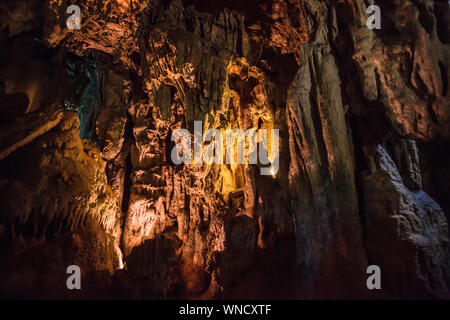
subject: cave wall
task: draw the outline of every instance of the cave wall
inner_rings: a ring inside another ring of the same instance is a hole
[[[2,257],[0,297],[127,298],[448,298],[450,279],[448,178],[450,104],[449,89],[449,2],[421,0],[375,1],[382,9],[382,29],[373,31],[366,27],[368,0],[259,0],[254,2],[185,0],[99,1],[7,1],[0,3],[0,57],[1,125],[0,142],[0,253]],[[172,132],[183,127],[193,132],[194,121],[202,121],[203,132],[209,128],[280,129],[280,168],[274,176],[260,175],[261,165],[192,164],[176,165],[171,160]],[[86,278],[85,290],[74,293],[65,289],[66,266],[79,264]],[[382,291],[366,290],[366,268],[373,263],[382,269]],[[69,4],[81,6],[83,28],[71,31],[65,26]]]

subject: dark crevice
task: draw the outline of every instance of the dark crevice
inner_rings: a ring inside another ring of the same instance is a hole
[[[436,17],[437,23],[437,33],[438,37],[441,42],[446,44],[450,43],[450,6],[447,0],[438,0],[434,2],[434,13]]]
[[[421,24],[424,28],[429,34],[433,31],[435,22],[435,18],[432,12],[423,4],[419,3],[417,5],[419,12],[419,20]]]
[[[443,97],[447,97],[448,91],[448,69],[447,67],[443,62],[439,61],[439,66],[441,75],[442,83],[442,95]]]
[[[76,111],[80,119],[80,137],[83,139],[95,140],[96,136],[95,126],[97,117],[100,111],[103,98],[102,95],[102,80],[103,76],[99,62],[93,60],[78,56],[72,53],[67,53],[64,59],[65,69],[69,77],[69,83],[64,103],[66,109]]]
[[[131,117],[129,113],[127,113],[127,121],[125,127],[125,138],[124,145],[126,145],[127,150],[127,156],[125,160],[124,188],[123,189],[124,191],[122,203],[122,211],[125,215],[128,211],[130,197],[131,189],[132,184],[130,176],[132,171],[131,158],[131,154],[130,147],[135,143],[134,139],[132,121]]]

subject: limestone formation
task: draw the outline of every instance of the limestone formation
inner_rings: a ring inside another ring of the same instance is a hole
[[[450,298],[449,183],[450,100],[448,96],[450,53],[448,34],[450,11],[448,2],[425,0],[372,1],[356,0],[268,0],[246,1],[161,0],[121,1],[16,0],[0,2],[0,259],[0,297],[168,299],[177,298],[285,298],[289,299],[342,298]],[[279,129],[280,168],[275,175],[260,175],[261,164],[175,164],[170,155],[177,142],[170,138],[176,129],[194,130],[194,121],[201,121],[203,129]],[[70,293],[65,286],[65,269],[72,264],[80,265],[85,275],[85,290]],[[375,264],[382,269],[382,290],[367,290],[367,266]],[[381,29],[368,29],[366,7],[373,2],[381,7]],[[67,7],[73,3],[81,8],[81,30],[66,28]]]

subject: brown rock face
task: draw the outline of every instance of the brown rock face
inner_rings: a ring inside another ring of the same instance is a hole
[[[450,298],[449,197],[450,158],[449,35],[450,8],[447,1],[375,1],[381,8],[381,30],[367,28],[366,1],[270,0],[246,1],[163,0],[141,1],[18,1],[0,3],[0,258],[0,296],[26,298],[284,298],[288,299],[341,298]],[[279,130],[279,170],[272,175],[260,175],[264,163],[247,164],[174,163],[172,152],[181,141],[171,140],[176,129],[188,129],[193,142],[196,121],[200,121],[203,134],[209,129]],[[66,289],[67,266],[79,265],[83,273],[83,291]],[[81,6],[81,30],[68,30],[66,8],[73,3]],[[366,285],[368,265],[380,266],[382,290],[369,290]]]

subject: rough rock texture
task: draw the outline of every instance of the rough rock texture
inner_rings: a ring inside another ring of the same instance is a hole
[[[117,1],[17,0],[0,3],[0,127],[0,243],[2,259],[0,297],[129,298],[450,298],[450,259],[448,231],[450,158],[449,35],[450,8],[447,1],[409,0],[373,1],[382,8],[382,29],[370,31],[366,26],[368,0],[287,0],[229,1],[177,0]],[[273,176],[260,175],[261,165],[194,164],[176,165],[171,160],[173,130],[185,128],[193,133],[194,121],[202,121],[203,128],[280,129],[280,170]],[[79,264],[83,272],[83,290],[74,292],[65,289],[66,269],[69,264]],[[366,288],[366,268],[373,263],[382,269],[382,290],[371,291]],[[79,4],[82,14],[80,31],[66,28],[68,5]]]

